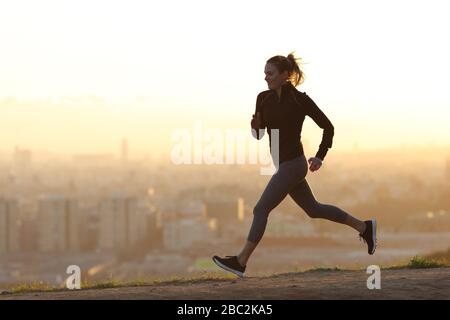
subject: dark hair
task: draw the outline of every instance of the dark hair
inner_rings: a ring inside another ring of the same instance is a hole
[[[274,64],[278,71],[281,73],[288,70],[289,80],[294,87],[295,87],[304,82],[304,73],[300,67],[301,63],[296,61],[302,58],[295,58],[294,52],[290,52],[287,57],[281,55],[277,55],[272,57],[265,62],[268,63]]]

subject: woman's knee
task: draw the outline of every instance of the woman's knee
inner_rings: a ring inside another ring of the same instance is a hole
[[[258,203],[253,209],[253,214],[256,218],[257,217],[267,218],[269,212],[265,207]]]
[[[303,207],[304,210],[309,217],[315,219],[324,217],[323,216],[321,203],[315,202]]]

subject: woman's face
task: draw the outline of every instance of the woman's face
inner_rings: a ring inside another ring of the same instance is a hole
[[[266,75],[265,77],[265,81],[267,82],[269,89],[271,89],[275,90],[282,86],[287,81],[288,77],[288,72],[286,71],[280,74],[277,69],[276,66],[271,63],[267,63],[265,67],[265,71],[264,71]]]

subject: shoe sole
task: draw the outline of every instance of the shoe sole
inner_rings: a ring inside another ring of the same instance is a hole
[[[217,265],[223,269],[227,271],[231,272],[236,275],[242,278],[244,277],[244,274],[242,272],[232,269],[221,263],[217,260],[214,257],[213,260],[216,264]]]
[[[373,245],[374,243],[373,249],[370,253],[371,255],[375,252],[376,248],[376,230],[377,224],[376,226],[376,221],[375,219],[371,219],[372,223],[372,237]]]

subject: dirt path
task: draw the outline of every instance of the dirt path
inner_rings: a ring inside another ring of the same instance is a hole
[[[92,289],[73,291],[47,292],[0,295],[0,299],[196,299],[298,299],[450,299],[450,268],[381,270],[381,289],[368,290],[366,285],[369,275],[362,271],[314,271],[261,278],[257,277],[232,280],[211,280],[194,283],[181,283],[163,284],[134,287],[111,288],[103,289]]]

